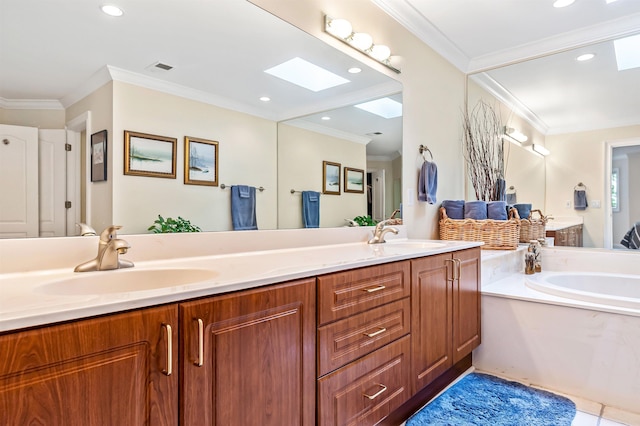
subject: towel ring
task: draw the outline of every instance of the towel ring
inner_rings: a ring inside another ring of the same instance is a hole
[[[431,158],[431,161],[433,161],[433,155],[429,148],[424,145],[421,144],[419,147],[419,152],[422,156],[425,161],[427,161],[425,156],[424,153],[427,152],[428,152]]]
[[[581,182],[579,182],[574,188],[574,190],[581,189],[579,188],[584,188],[585,190],[587,189],[586,185],[585,185]]]

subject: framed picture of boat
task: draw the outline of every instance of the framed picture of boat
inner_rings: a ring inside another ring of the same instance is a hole
[[[341,164],[327,161],[323,161],[323,193],[325,194],[340,195],[341,192],[340,181]]]
[[[209,140],[185,136],[184,139],[184,156],[185,160],[184,169],[184,183],[187,184],[213,186],[218,186],[218,142]]]
[[[124,130],[124,175],[130,175],[152,177],[171,178],[176,179],[176,160],[177,138],[172,138]]]

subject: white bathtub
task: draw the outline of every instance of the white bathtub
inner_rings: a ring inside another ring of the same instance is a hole
[[[617,274],[566,272],[544,272],[526,277],[525,282],[527,286],[535,290],[560,297],[616,307],[640,309],[640,276],[635,275]]]
[[[622,258],[602,252],[558,251],[553,251],[553,259],[547,259],[545,272],[528,276],[523,273],[523,253],[514,253],[500,258],[483,260],[482,307],[482,344],[474,351],[473,360],[474,366],[481,370],[586,399],[604,405],[605,413],[615,408],[640,415],[640,277],[637,271],[640,257]],[[503,265],[517,263],[518,267],[509,276]],[[550,271],[550,265],[556,267],[556,271]]]

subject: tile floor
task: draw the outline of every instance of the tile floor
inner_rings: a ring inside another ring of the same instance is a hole
[[[598,403],[564,394],[523,382],[523,384],[555,393],[566,397],[573,401],[576,405],[577,412],[571,426],[640,426],[640,414],[632,413],[606,406]],[[453,385],[465,375],[474,371],[483,372],[479,370],[476,370],[472,367],[456,380],[449,387]],[[514,380],[507,377],[501,377],[508,380]],[[447,390],[445,388],[441,393]],[[492,373],[486,373],[490,374],[496,375]],[[400,426],[406,425],[404,423]]]

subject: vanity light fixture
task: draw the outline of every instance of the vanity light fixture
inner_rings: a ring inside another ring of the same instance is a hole
[[[504,136],[505,136],[510,140],[516,142],[521,145],[528,140],[528,137],[518,130],[511,127],[505,127],[504,130]]]
[[[550,154],[550,151],[543,146],[535,144],[532,144],[532,150],[537,153],[543,156],[546,156]]]
[[[391,49],[387,46],[375,43],[371,35],[361,32],[354,32],[353,28],[350,22],[345,19],[336,18],[335,19],[325,15],[325,32],[368,56],[389,68],[395,72],[400,74],[400,70],[392,65],[390,61]]]
[[[117,17],[121,17],[124,13],[122,9],[114,5],[107,4],[101,6],[101,10],[106,14],[110,16]]]

